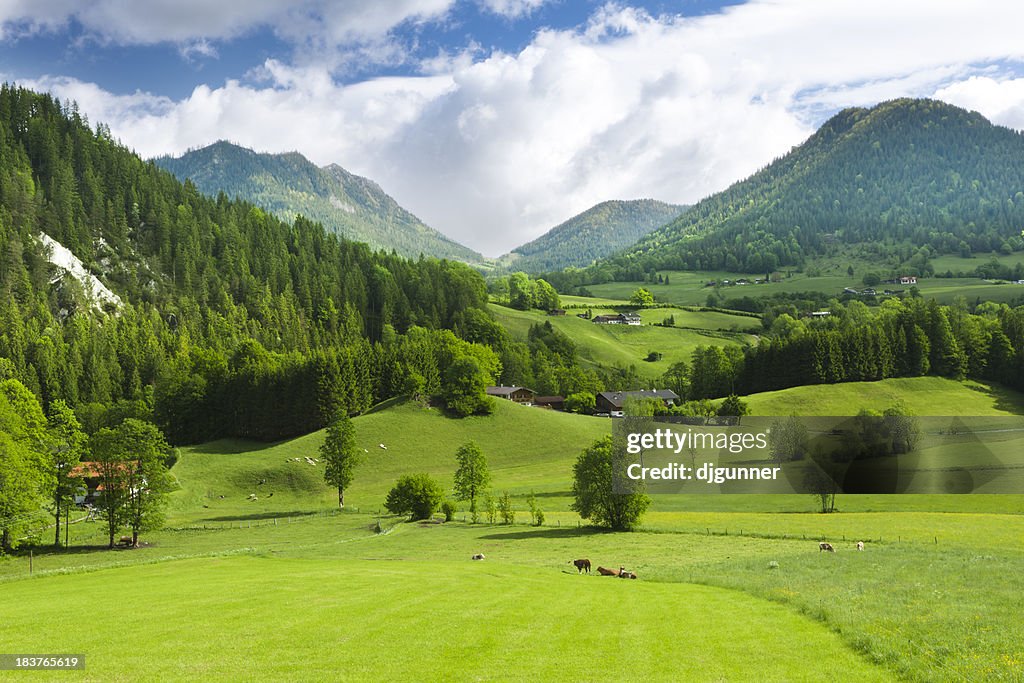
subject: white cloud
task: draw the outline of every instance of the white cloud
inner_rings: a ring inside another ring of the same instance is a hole
[[[454,238],[488,254],[500,254],[603,199],[649,197],[689,204],[743,177],[803,140],[825,113],[843,105],[866,105],[894,96],[938,96],[976,109],[1000,122],[1023,126],[1021,80],[993,75],[991,64],[1019,64],[1024,57],[1018,27],[1024,23],[1024,4],[993,2],[759,0],[702,18],[652,17],[640,10],[605,5],[580,30],[541,30],[519,54],[481,54],[478,47],[424,61],[420,77],[380,78],[343,86],[331,76],[336,64],[328,60],[267,61],[257,72],[266,82],[228,82],[219,87],[199,86],[187,99],[173,101],[141,93],[116,98],[88,84],[53,78],[38,83],[77,100],[92,120],[107,120],[115,134],[145,155],[180,151],[225,137],[267,152],[296,149],[319,163],[335,162],[376,180],[402,204]],[[378,32],[399,15],[415,22],[447,11],[448,0],[395,1],[379,17],[365,4],[367,15],[345,14]],[[339,26],[328,40],[351,40],[340,16],[322,17],[323,25]]]
[[[975,76],[953,84],[936,91],[935,97],[968,109],[979,111],[995,123],[1014,128],[1024,130],[1024,78],[1008,78],[1001,80],[987,76]]]
[[[392,33],[398,25],[443,19],[456,0],[279,0],[95,0],[85,3],[68,0],[4,0],[0,5],[0,39],[60,30],[75,21],[85,33],[80,42],[95,41],[102,44],[137,45],[172,43],[181,46],[179,51],[186,60],[197,55],[210,56],[217,41],[232,39],[259,28],[268,27],[295,48],[297,60],[308,63],[315,61],[339,69],[357,62],[377,64],[399,64],[406,59],[405,49]]]
[[[492,13],[500,15],[507,18],[518,18],[529,14],[544,4],[548,0],[480,0],[479,4],[486,10]]]

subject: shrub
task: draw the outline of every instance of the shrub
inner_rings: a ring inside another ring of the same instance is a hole
[[[527,501],[531,516],[531,519],[533,526],[542,526],[545,519],[544,511],[538,506],[535,495],[532,491]]]
[[[428,519],[441,505],[444,498],[444,492],[441,486],[426,473],[411,475],[406,475],[400,478],[389,492],[386,499],[385,506],[388,511],[396,515],[409,514],[413,520]]]
[[[453,521],[456,510],[455,505],[450,501],[444,501],[441,506],[441,510],[443,513],[445,518],[445,522],[449,522]]]
[[[512,507],[511,499],[508,492],[504,492],[500,499],[498,501],[497,505],[503,524],[514,524],[515,520],[515,511]]]
[[[486,494],[484,502],[484,507],[489,524],[494,524],[497,518],[498,512],[498,508],[496,500],[490,494]]]

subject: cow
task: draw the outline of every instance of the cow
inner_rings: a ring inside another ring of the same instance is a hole
[[[864,545],[865,545],[863,541],[858,541],[856,545],[857,550],[859,551],[863,551],[864,549]]]
[[[612,569],[606,568],[599,566],[597,569],[598,573],[603,576],[619,576],[622,570],[623,569]]]
[[[819,542],[819,552],[825,551],[830,552],[835,552],[835,550],[831,544],[827,542]]]
[[[591,563],[589,559],[577,559],[569,562],[577,568],[579,575],[585,572],[589,574],[591,571]]]
[[[485,555],[481,553],[473,555],[471,559],[475,561],[481,560],[485,560]]]
[[[620,570],[619,578],[628,579],[637,579],[637,576],[635,572],[628,571],[624,570]]]

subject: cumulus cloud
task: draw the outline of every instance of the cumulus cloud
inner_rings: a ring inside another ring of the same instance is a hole
[[[935,94],[936,98],[982,113],[995,123],[1014,128],[1024,130],[1024,78],[1005,78],[1001,80],[995,77],[985,76],[973,76],[968,79],[951,84],[938,90]]]
[[[0,38],[14,38],[66,28],[73,22],[84,32],[79,42],[126,45],[177,44],[183,58],[213,55],[218,41],[229,40],[260,28],[269,28],[284,41],[294,47],[296,60],[306,62],[317,60],[337,70],[358,62],[377,64],[403,63],[408,54],[392,31],[399,26],[444,18],[455,0],[293,0],[146,0],[140,3],[121,0],[95,0],[85,3],[69,0],[6,0],[0,4]]]
[[[1022,126],[1020,80],[994,74],[992,64],[1021,64],[1024,54],[1017,27],[1024,23],[1024,4],[860,0],[856,1],[758,0],[703,17],[652,16],[638,9],[606,4],[585,25],[569,30],[538,30],[530,44],[516,54],[482,52],[478,46],[422,61],[420,76],[369,79],[355,84],[338,84],[331,62],[267,60],[249,80],[199,87],[179,102],[142,93],[116,98],[88,84],[53,77],[38,84],[75,99],[93,120],[107,120],[115,134],[144,154],[175,153],[225,137],[263,151],[298,150],[320,164],[334,162],[374,179],[423,220],[485,254],[500,254],[603,199],[649,197],[689,204],[742,178],[802,141],[825,115],[844,105],[865,105],[896,96],[936,96],[974,108],[1000,122]],[[447,0],[394,1],[387,16],[426,17],[446,12]],[[366,12],[365,24],[378,32],[391,21]],[[330,40],[347,39],[342,27]]]

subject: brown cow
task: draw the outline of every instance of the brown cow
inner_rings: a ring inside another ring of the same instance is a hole
[[[589,559],[577,559],[569,562],[577,568],[579,574],[582,574],[584,571],[589,574],[591,571],[591,563]]]
[[[835,551],[833,547],[830,543],[826,542],[819,542],[819,552],[823,551],[832,552],[834,553]]]
[[[610,569],[599,566],[597,569],[598,573],[603,576],[619,576],[623,568],[617,569]]]

